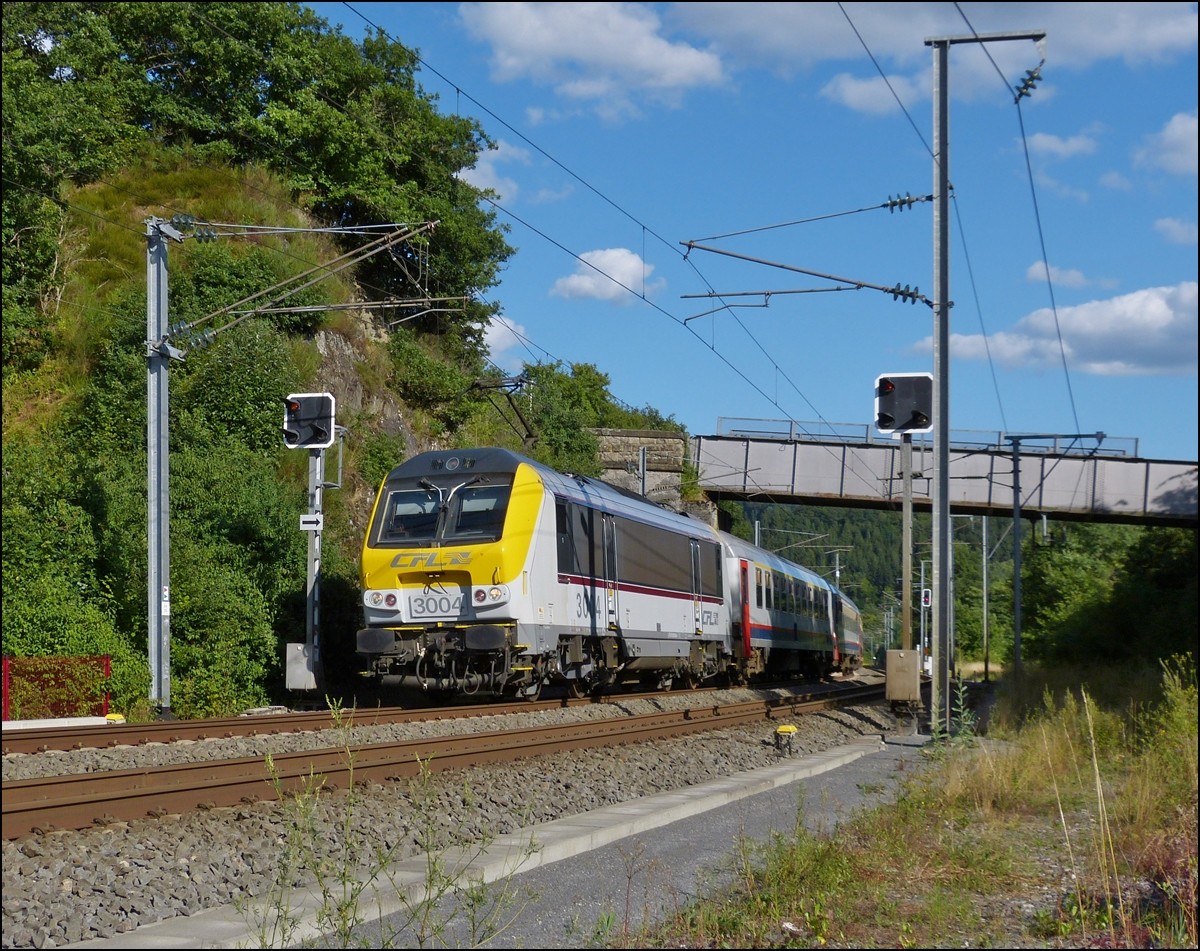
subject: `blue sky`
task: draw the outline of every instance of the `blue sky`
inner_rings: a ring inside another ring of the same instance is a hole
[[[950,284],[950,429],[1015,433],[1107,433],[1109,444],[1156,459],[1197,460],[1197,12],[1195,3],[310,3],[317,13],[356,39],[376,26],[421,57],[418,80],[445,113],[476,117],[498,146],[466,177],[495,191],[497,214],[517,250],[489,299],[501,302],[503,319],[488,330],[493,362],[515,374],[524,362],[591,363],[609,377],[615,398],[674,417],[694,435],[716,435],[720,419],[798,420],[807,428],[871,422],[875,378],[886,373],[933,371],[933,309],[881,291],[899,285],[933,298],[933,53],[927,39],[1045,31],[1046,39],[957,44],[949,52]],[[1032,91],[1015,100],[1028,70],[1039,70]]]

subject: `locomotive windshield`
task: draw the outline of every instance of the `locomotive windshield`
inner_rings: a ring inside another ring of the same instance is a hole
[[[511,488],[510,484],[496,484],[479,476],[467,482],[448,485],[437,485],[425,478],[416,484],[390,486],[379,508],[375,530],[376,544],[383,546],[424,546],[494,540],[501,537]]]

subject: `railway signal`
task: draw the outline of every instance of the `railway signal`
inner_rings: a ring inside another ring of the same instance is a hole
[[[335,434],[335,398],[330,393],[303,393],[287,395],[283,401],[285,406],[283,428],[284,443],[289,448],[302,448],[317,449],[331,447]]]
[[[902,373],[883,375],[877,378],[875,389],[875,420],[877,430],[886,433],[926,433],[932,431],[932,375],[927,373]]]

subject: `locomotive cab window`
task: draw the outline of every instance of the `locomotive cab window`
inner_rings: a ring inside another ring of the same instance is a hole
[[[467,488],[460,493],[452,529],[447,531],[448,536],[460,538],[479,538],[498,539],[502,533],[510,490],[509,486],[489,486]]]
[[[510,484],[486,482],[481,478],[474,481],[484,484],[439,486],[425,479],[420,486],[398,485],[390,487],[380,505],[375,528],[375,543],[382,546],[423,547],[448,543],[465,543],[500,539],[502,534],[511,488]]]
[[[394,491],[389,494],[383,507],[383,514],[378,539],[380,544],[417,544],[427,542],[434,537],[437,525],[439,504],[437,496],[423,489]]]

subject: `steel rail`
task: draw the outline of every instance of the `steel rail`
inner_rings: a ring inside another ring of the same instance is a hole
[[[514,730],[436,736],[414,740],[275,754],[270,757],[270,769],[265,756],[8,782],[3,784],[2,835],[5,841],[31,833],[88,827],[281,798],[316,785],[325,790],[345,789],[352,783],[396,781],[416,777],[426,770],[434,772],[588,748],[622,745],[734,727],[761,720],[794,716],[847,703],[883,697],[882,686],[859,686],[816,698],[785,697],[728,704],[694,705],[681,710]]]
[[[534,701],[522,700],[502,703],[428,707],[347,707],[336,712],[328,710],[297,712],[276,708],[225,718],[83,725],[45,725],[33,728],[21,728],[18,721],[11,721],[5,725],[0,743],[4,755],[20,753],[26,754],[83,749],[270,735],[476,716],[488,716],[529,713],[586,704],[618,703],[664,696],[661,691],[631,694],[606,694],[591,698],[559,698]],[[839,687],[835,684],[788,684],[797,695],[810,695]],[[698,697],[714,692],[715,688],[701,687],[690,692]]]

